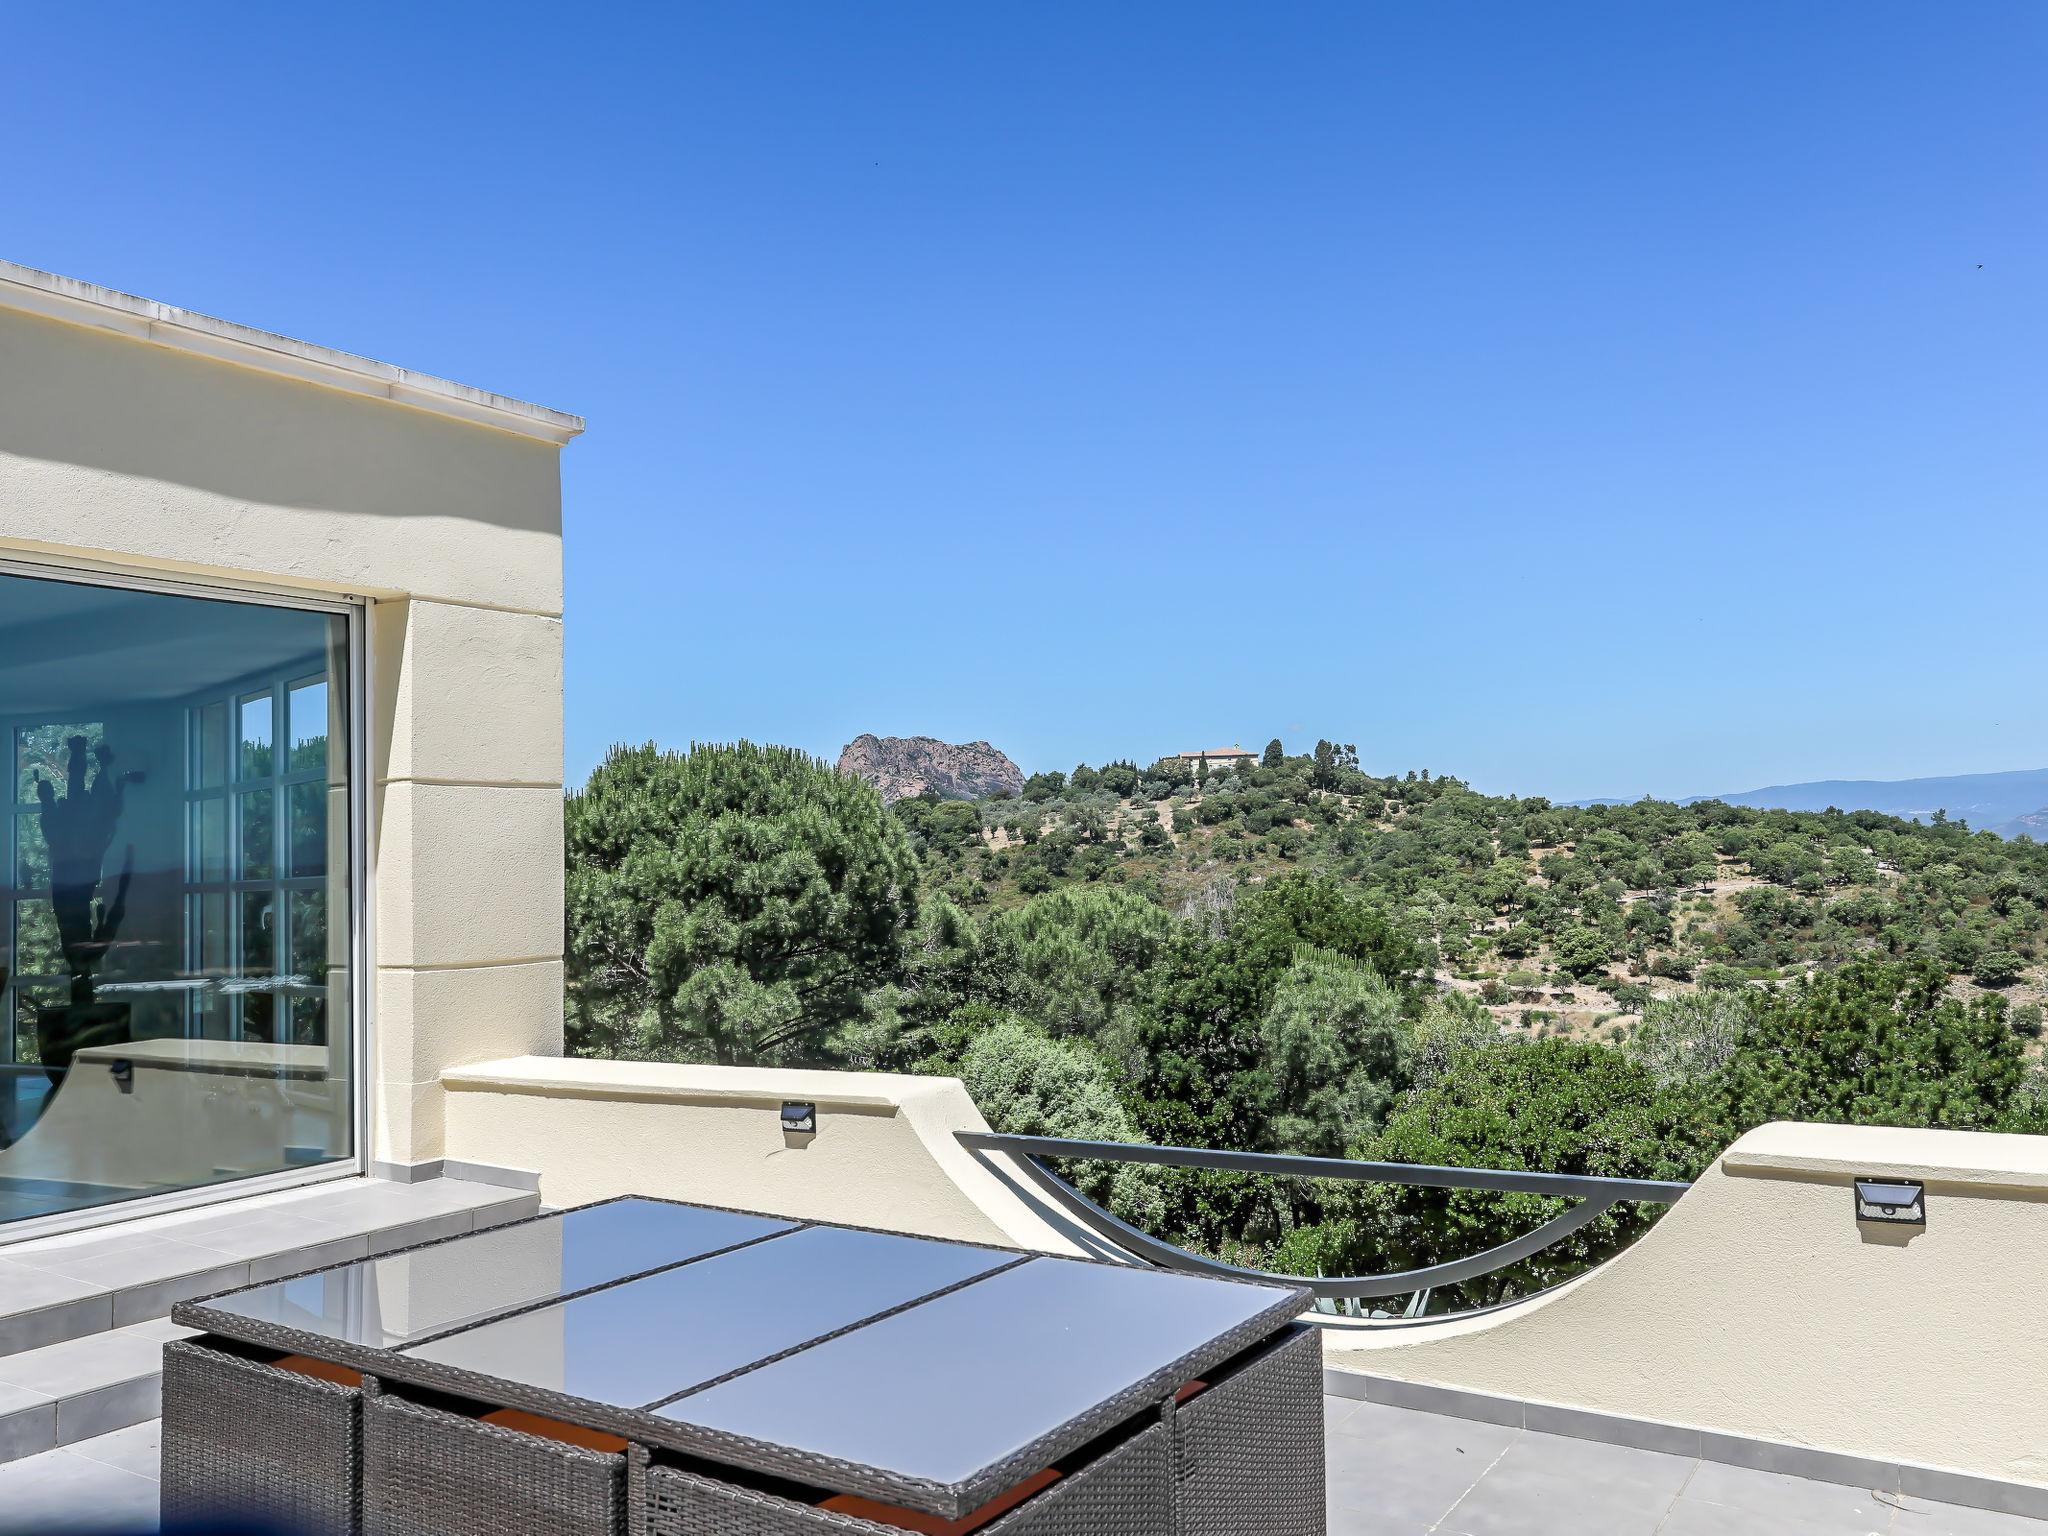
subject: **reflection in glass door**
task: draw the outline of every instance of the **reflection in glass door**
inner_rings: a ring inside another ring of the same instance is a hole
[[[7,800],[0,830],[0,1223],[353,1158],[348,621],[346,614],[0,574],[0,738]]]
[[[331,692],[325,671],[301,675],[286,673],[253,689],[240,686],[191,706],[187,726],[191,757],[186,790],[188,834],[186,905],[187,966],[194,975],[219,980],[223,985],[192,992],[189,1031],[199,1037],[323,1046],[327,1043],[330,973],[328,902],[330,839],[347,806],[329,804],[343,786],[329,779],[329,746],[344,735],[329,715]]]

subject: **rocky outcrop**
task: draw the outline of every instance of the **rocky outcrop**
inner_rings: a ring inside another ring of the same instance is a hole
[[[864,733],[845,747],[837,763],[838,771],[874,783],[888,803],[930,791],[945,799],[976,799],[1002,792],[1019,795],[1025,778],[1016,763],[984,740],[955,746],[929,737],[883,738]]]

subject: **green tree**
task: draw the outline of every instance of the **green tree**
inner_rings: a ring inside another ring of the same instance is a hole
[[[1319,1156],[1342,1156],[1346,1145],[1376,1130],[1409,1078],[1415,1029],[1403,1016],[1401,995],[1370,967],[1304,950],[1280,980],[1260,1024],[1260,1049],[1273,1086],[1268,1150]]]
[[[1530,925],[1517,923],[1501,933],[1496,941],[1496,947],[1502,956],[1512,959],[1526,958],[1536,953],[1541,941],[1539,933]]]
[[[917,914],[917,864],[906,834],[872,787],[798,751],[743,742],[674,753],[647,746],[614,748],[581,791],[566,799],[568,996],[574,1046],[583,1052],[733,1063],[819,1060],[826,1036],[862,1013],[868,992],[896,976]]]
[[[2019,955],[2008,948],[1992,948],[1979,957],[1971,975],[1980,986],[1991,988],[2003,988],[2011,986],[2021,979],[2025,970],[2025,960]]]
[[[1129,797],[1136,791],[1140,782],[1140,774],[1135,764],[1127,760],[1120,760],[1106,765],[1100,772],[1099,779],[1101,789],[1119,797]]]
[[[1644,1009],[1642,1024],[1627,1043],[1630,1054],[1643,1063],[1661,1085],[1698,1083],[1725,1068],[1743,1042],[1755,1015],[1755,994],[1745,991],[1702,991],[1655,1000]]]
[[[1431,998],[1415,1027],[1415,1049],[1411,1067],[1412,1081],[1417,1088],[1429,1088],[1444,1078],[1462,1053],[1487,1049],[1503,1043],[1498,1021],[1468,994],[1449,992]],[[1506,1000],[1506,988],[1490,982],[1499,1000]]]
[[[1583,978],[1605,969],[1612,954],[1612,944],[1603,930],[1589,925],[1581,924],[1572,926],[1559,935],[1555,947],[1558,966],[1575,977]]]
[[[990,973],[989,989],[1005,1006],[1054,1036],[1086,1036],[1112,1048],[1130,1033],[1129,1012],[1149,990],[1153,971],[1173,939],[1178,923],[1156,903],[1123,888],[1066,888],[1040,895],[1022,907],[993,917],[987,923],[984,968]]]
[[[1084,1045],[1052,1039],[1019,1019],[982,1013],[973,1019],[973,1034],[957,1064],[958,1075],[992,1129],[1002,1133],[1131,1143],[1141,1139],[1118,1096],[1110,1067]],[[1156,1172],[1144,1165],[1081,1161],[1067,1163],[1060,1170],[1084,1193],[1134,1225],[1155,1231],[1165,1216]]]
[[[1066,788],[1067,780],[1065,773],[1056,770],[1032,774],[1027,778],[1022,789],[1022,798],[1027,801],[1040,802],[1055,798]]]
[[[1906,963],[1859,960],[1758,1000],[1756,1015],[1728,1064],[1692,1090],[1699,1126],[1717,1147],[1757,1125],[1774,1120],[1985,1130],[2035,1130],[2037,1110],[2022,1046],[2006,1026],[2002,998],[1981,995],[1967,1001],[1948,995],[1946,974],[1937,963],[1924,959]]]
[[[1262,755],[1261,766],[1270,769],[1277,769],[1284,765],[1285,756],[1282,741],[1278,738],[1273,738],[1266,746]]]
[[[1319,739],[1314,747],[1311,782],[1317,789],[1335,789],[1337,781],[1338,748],[1328,740]]]
[[[1280,878],[1240,898],[1218,937],[1185,924],[1158,964],[1158,982],[1150,1004],[1141,1014],[1129,1094],[1142,1131],[1151,1140],[1182,1145],[1255,1148],[1272,1144],[1269,1116],[1275,1095],[1260,1028],[1282,979],[1304,948],[1365,966],[1406,996],[1431,957],[1375,907],[1326,875],[1301,874]]]
[[[1646,1068],[1607,1046],[1545,1039],[1461,1052],[1437,1083],[1412,1095],[1377,1135],[1354,1148],[1354,1157],[1406,1163],[1644,1178],[1690,1178],[1702,1157],[1684,1133],[1676,1101],[1661,1093]],[[1346,1268],[1371,1272],[1413,1268],[1465,1257],[1503,1243],[1562,1213],[1571,1202],[1551,1196],[1371,1184],[1347,1187],[1334,1204],[1346,1234]],[[1459,1287],[1464,1305],[1489,1304],[1550,1286],[1604,1257],[1650,1225],[1661,1208],[1621,1204],[1538,1256]]]

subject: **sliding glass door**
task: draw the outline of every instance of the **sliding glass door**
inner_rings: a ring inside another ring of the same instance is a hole
[[[353,1159],[352,854],[350,617],[349,613],[0,573],[0,766],[6,774],[0,836],[0,1223]]]

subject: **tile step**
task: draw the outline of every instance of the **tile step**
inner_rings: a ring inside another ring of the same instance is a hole
[[[0,1464],[156,1419],[160,1413],[162,1352],[165,1341],[190,1336],[190,1331],[156,1320],[86,1336],[0,1358]]]
[[[147,1338],[160,1351],[171,1307],[178,1301],[491,1226],[536,1213],[536,1193],[459,1180],[435,1179],[412,1184],[353,1180],[0,1248],[0,1463],[67,1441],[65,1404],[76,1436],[104,1433],[155,1415],[157,1370],[109,1379],[94,1374],[135,1365],[135,1342]]]

